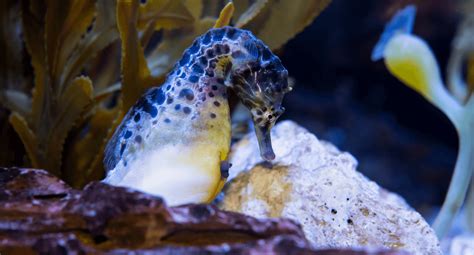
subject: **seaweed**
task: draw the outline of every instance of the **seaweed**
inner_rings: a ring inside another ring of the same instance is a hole
[[[415,6],[408,6],[397,13],[388,24],[379,42],[375,47],[372,56],[373,61],[383,58],[389,71],[402,82],[422,95],[430,102],[441,110],[450,120],[458,132],[459,144],[458,155],[454,171],[446,198],[440,211],[432,226],[440,238],[444,236],[450,228],[455,216],[465,201],[469,186],[474,184],[472,177],[474,170],[474,84],[472,78],[474,67],[473,57],[474,51],[474,18],[471,14],[467,15],[462,23],[454,41],[447,73],[447,86],[443,83],[439,66],[428,44],[421,38],[411,33],[416,11]],[[468,58],[468,77],[463,77],[462,62]],[[474,199],[466,201],[466,208],[473,208]],[[472,216],[474,212],[467,212]]]
[[[9,111],[9,127],[0,133],[5,136],[11,134],[13,129],[20,139],[9,139],[5,146],[21,140],[25,152],[16,149],[11,156],[3,151],[0,164],[7,165],[12,162],[11,158],[25,158],[24,165],[44,169],[65,180],[74,187],[81,187],[91,181],[101,179],[104,173],[102,161],[105,144],[127,111],[145,90],[153,86],[159,86],[187,46],[199,35],[211,28],[232,25],[251,30],[273,49],[281,48],[285,43],[303,29],[329,4],[330,0],[280,1],[239,0],[231,1],[181,0],[73,0],[69,1],[25,0],[21,1],[5,0],[0,6],[2,21],[1,48],[4,58],[0,60],[0,105]]]

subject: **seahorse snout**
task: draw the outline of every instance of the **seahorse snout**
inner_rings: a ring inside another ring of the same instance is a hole
[[[262,126],[254,124],[255,131],[257,138],[259,146],[260,152],[261,157],[266,160],[269,161],[275,159],[275,153],[274,153],[271,141],[271,127],[272,129],[274,123],[267,123],[266,125]]]
[[[260,60],[243,66],[244,68],[235,70],[232,77],[233,85],[232,87],[242,102],[251,112],[256,134],[258,139],[261,155],[264,160],[273,160],[275,157],[271,143],[271,129],[279,117],[283,114],[284,110],[282,106],[282,101],[285,94],[292,90],[288,82],[288,73],[276,56],[271,56],[272,60],[268,63],[261,63]]]

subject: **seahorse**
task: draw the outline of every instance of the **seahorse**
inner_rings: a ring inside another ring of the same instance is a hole
[[[229,165],[227,158],[230,148],[230,119],[228,99],[228,90],[232,89],[245,106],[250,110],[262,157],[266,160],[272,160],[276,157],[272,149],[270,133],[272,127],[283,112],[282,101],[284,94],[292,90],[288,83],[288,73],[280,61],[261,40],[257,39],[251,32],[231,27],[225,27],[210,30],[196,39],[183,55],[168,75],[162,86],[151,88],[145,92],[128,112],[106,146],[104,162],[106,173],[105,182],[113,185],[129,187],[163,197],[169,205],[208,202],[212,201],[222,188],[228,175]]]

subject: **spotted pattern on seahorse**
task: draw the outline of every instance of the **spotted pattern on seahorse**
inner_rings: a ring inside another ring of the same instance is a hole
[[[218,110],[223,104],[227,105],[227,88],[232,88],[240,98],[245,105],[251,109],[256,125],[271,127],[276,119],[282,112],[281,101],[284,93],[290,90],[287,81],[287,71],[282,65],[278,57],[273,54],[263,42],[256,38],[248,31],[228,27],[211,30],[196,39],[179,60],[168,75],[163,85],[149,89],[144,94],[129,111],[106,147],[104,163],[107,171],[114,169],[120,162],[125,165],[136,156],[137,152],[144,150],[148,146],[147,141],[159,133],[174,127],[179,128],[189,122],[205,119],[206,123],[218,123],[219,119],[229,117],[218,115]],[[217,111],[203,112],[202,108],[208,101]],[[172,142],[172,138],[163,136],[159,141]],[[193,130],[187,130],[181,135],[185,136]],[[210,124],[214,128],[218,125]]]

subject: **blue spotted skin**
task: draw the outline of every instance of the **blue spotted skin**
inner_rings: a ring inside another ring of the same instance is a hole
[[[262,156],[272,159],[272,154],[269,136],[269,131],[282,112],[281,102],[284,94],[290,90],[287,81],[287,72],[278,58],[265,46],[263,42],[254,37],[250,32],[230,27],[212,29],[195,40],[178,61],[162,86],[149,89],[129,111],[118,128],[106,147],[104,164],[107,171],[111,171],[119,165],[126,167],[128,161],[138,157],[139,152],[150,147],[147,143],[154,136],[153,143],[174,143],[173,137],[166,137],[166,130],[177,128],[194,121],[193,128],[209,128],[198,123],[203,118],[211,120],[224,118],[227,122],[229,117],[219,115],[217,109],[227,105],[227,88],[233,89],[244,104],[251,110],[257,133],[262,139],[261,150],[263,146]],[[202,108],[205,102],[211,102],[216,111],[206,108],[206,113]],[[194,130],[185,130],[181,135],[186,136]]]

